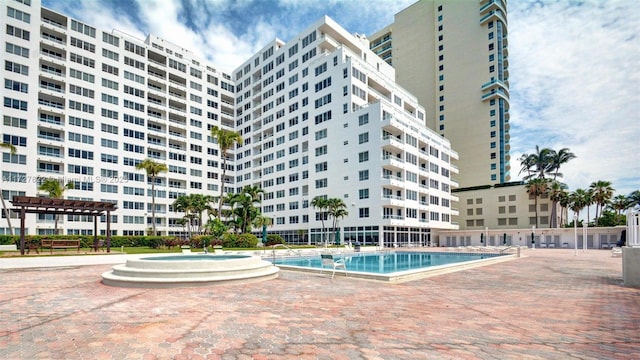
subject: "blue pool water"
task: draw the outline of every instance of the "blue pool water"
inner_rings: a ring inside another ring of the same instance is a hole
[[[338,254],[334,255],[334,259],[344,259],[347,271],[352,272],[362,272],[380,274],[389,274],[403,271],[421,269],[437,266],[490,258],[500,256],[499,254],[485,253],[467,253],[415,252],[393,252],[389,253],[368,253]],[[275,265],[283,265],[322,269],[322,261],[319,255],[311,257],[304,257],[276,259]]]

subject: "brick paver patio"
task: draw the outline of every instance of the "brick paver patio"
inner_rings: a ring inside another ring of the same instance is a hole
[[[573,250],[559,249],[526,251],[526,258],[396,285],[369,281],[282,271],[278,279],[258,283],[177,289],[134,289],[111,287],[101,284],[101,274],[112,266],[102,265],[0,270],[0,359],[385,359],[640,359],[640,290],[622,286],[621,258],[612,258],[609,251],[592,250],[573,256]]]

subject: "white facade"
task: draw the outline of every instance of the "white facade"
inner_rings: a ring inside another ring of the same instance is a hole
[[[180,233],[183,227],[175,223],[182,215],[170,211],[171,203],[181,194],[204,192],[214,195],[218,193],[220,160],[217,146],[208,135],[211,125],[234,128],[234,83],[229,77],[204,63],[187,50],[150,35],[144,42],[117,31],[105,32],[41,7],[38,1],[32,1],[30,6],[17,1],[3,2],[1,22],[5,52],[2,76],[4,81],[1,134],[4,142],[10,142],[17,146],[17,155],[11,156],[6,149],[2,150],[2,188],[5,200],[14,195],[36,196],[39,183],[44,178],[52,177],[75,182],[75,189],[65,191],[65,198],[113,202],[118,204],[118,213],[113,215],[112,228],[117,235],[143,235],[151,224],[151,190],[144,171],[136,170],[135,165],[147,157],[167,164],[169,171],[160,175],[156,185],[156,212],[158,231],[164,234]],[[92,234],[93,228],[91,217],[64,217],[59,224],[66,234]],[[53,233],[53,216],[27,217],[28,234]],[[3,220],[0,233],[9,233]],[[19,226],[18,218],[13,220],[13,228]]]
[[[65,198],[113,202],[119,205],[111,223],[116,235],[142,235],[151,224],[151,185],[143,172],[134,168],[138,162],[148,158],[167,164],[169,171],[160,175],[156,183],[156,229],[163,234],[180,234],[183,230],[177,222],[183,214],[171,211],[171,205],[179,194],[200,193],[217,196],[221,161],[217,145],[210,136],[211,126],[220,126],[240,132],[245,143],[233,152],[224,181],[229,193],[248,185],[259,185],[265,192],[262,207],[264,215],[274,218],[274,226],[268,229],[294,242],[315,242],[321,225],[309,203],[315,196],[339,197],[348,205],[349,215],[339,222],[344,238],[392,245],[419,241],[426,244],[430,228],[452,229],[451,188],[458,186],[450,177],[450,161],[458,158],[447,140],[424,126],[425,109],[418,104],[416,98],[394,83],[394,70],[370,51],[367,39],[349,34],[329,18],[324,17],[287,43],[277,39],[237,68],[231,76],[219,72],[187,50],[150,35],[144,42],[117,31],[105,32],[41,7],[36,0],[29,6],[13,0],[3,9],[2,24],[7,51],[2,76],[4,80],[1,134],[4,142],[16,143],[18,151],[13,157],[3,148],[2,189],[6,200],[15,195],[37,196],[38,179],[53,177],[75,182],[75,189],[65,191]],[[91,234],[94,228],[90,218],[65,218],[59,223],[65,234]],[[27,217],[28,234],[44,234],[53,232],[53,217]],[[8,233],[3,219],[0,232]]]

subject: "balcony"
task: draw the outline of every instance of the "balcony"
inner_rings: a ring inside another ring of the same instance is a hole
[[[482,95],[482,101],[486,101],[492,99],[494,99],[500,97],[507,101],[509,101],[509,96],[508,92],[501,88],[497,88],[499,89],[492,89],[489,93]]]
[[[485,5],[481,6],[480,10],[480,14],[484,14],[488,11],[496,10],[500,10],[504,12],[506,12],[506,7],[504,3],[504,0],[489,0]]]
[[[388,166],[393,167],[400,170],[404,168],[404,160],[400,157],[398,157],[394,155],[384,155],[383,157],[382,155],[382,160],[381,165],[384,166]]]

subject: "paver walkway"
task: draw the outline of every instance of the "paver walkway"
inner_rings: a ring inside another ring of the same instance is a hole
[[[0,270],[0,359],[404,359],[640,359],[640,290],[622,286],[621,258],[612,258],[609,251],[592,250],[573,256],[573,250],[557,249],[527,251],[526,258],[396,285],[346,278],[281,271],[279,279],[259,283],[178,289],[134,289],[111,287],[101,284],[101,273],[110,270],[111,265],[100,265]]]

